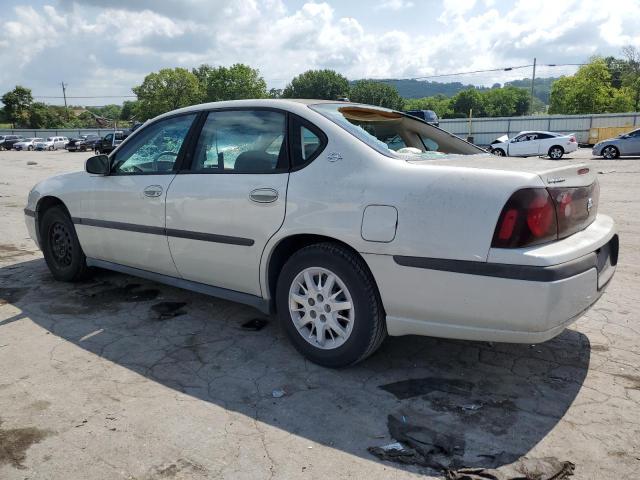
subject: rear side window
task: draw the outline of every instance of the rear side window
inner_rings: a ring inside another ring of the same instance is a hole
[[[273,173],[287,169],[286,115],[282,112],[267,110],[225,110],[209,112],[201,131],[195,151],[191,170],[204,173]]]
[[[292,166],[294,169],[303,167],[309,163],[319,155],[322,151],[327,142],[326,137],[319,129],[307,121],[294,116],[292,123]]]

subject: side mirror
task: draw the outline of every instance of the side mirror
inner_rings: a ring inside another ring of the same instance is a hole
[[[620,138],[625,139],[630,138],[630,135],[626,134],[623,135],[622,134]]]
[[[108,175],[110,172],[110,164],[108,155],[102,154],[91,157],[86,161],[85,165],[85,169],[87,173],[99,175]]]

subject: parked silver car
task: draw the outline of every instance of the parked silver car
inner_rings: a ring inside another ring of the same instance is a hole
[[[628,133],[620,135],[617,137],[605,140],[594,145],[591,153],[595,156],[601,156],[607,159],[614,159],[621,156],[636,155],[640,155],[640,129],[637,129]]]
[[[68,141],[68,137],[55,136],[57,137],[49,137],[45,140],[34,144],[34,148],[37,150],[55,150],[59,149],[64,148]]]

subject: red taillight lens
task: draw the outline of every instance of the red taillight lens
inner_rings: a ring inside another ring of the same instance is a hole
[[[501,212],[492,242],[492,247],[501,248],[517,248],[546,242],[557,238],[557,230],[556,209],[548,191],[543,188],[521,189],[512,195]]]
[[[576,143],[576,138],[573,136],[570,137],[570,142],[572,143]]]

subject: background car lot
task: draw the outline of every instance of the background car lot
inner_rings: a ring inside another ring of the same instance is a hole
[[[390,339],[376,355],[354,368],[332,371],[307,363],[295,352],[273,320],[257,331],[242,326],[261,315],[247,307],[113,273],[99,272],[89,281],[73,285],[54,282],[34,244],[27,238],[22,212],[29,189],[35,182],[58,172],[80,170],[89,154],[58,152],[0,152],[0,220],[0,437],[21,440],[5,444],[9,455],[0,455],[0,478],[138,478],[307,478],[419,478],[434,471],[421,467],[378,462],[366,448],[391,443],[386,417],[390,414],[426,434],[427,429],[452,437],[463,449],[447,457],[468,463],[481,457],[485,465],[506,463],[522,456],[558,458],[576,463],[576,478],[631,478],[640,467],[640,430],[637,419],[640,396],[640,223],[637,214],[640,203],[640,158],[613,161],[589,160],[601,182],[601,210],[613,216],[620,227],[621,250],[617,275],[598,305],[558,338],[536,347],[406,337]],[[591,150],[581,149],[560,163],[590,158]]]

